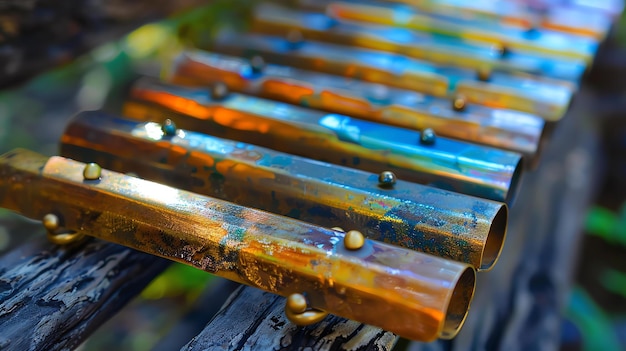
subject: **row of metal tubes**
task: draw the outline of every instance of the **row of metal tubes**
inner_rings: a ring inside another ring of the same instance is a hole
[[[131,121],[100,112],[82,112],[71,121],[62,138],[61,155],[77,160],[96,162],[103,167],[120,172],[132,172],[143,178],[209,196],[295,218],[326,227],[339,227],[349,230],[360,230],[366,237],[470,264],[479,269],[490,269],[496,261],[506,235],[507,207],[501,203],[429,187],[396,179],[392,173],[374,174],[351,168],[330,165],[249,144],[222,139],[187,130],[178,129],[166,134],[159,123]]]
[[[247,60],[201,51],[187,51],[180,55],[176,61],[170,80],[175,83],[190,86],[209,87],[213,84],[224,84],[233,91],[345,115],[404,128],[418,130],[431,129],[438,135],[504,149],[523,154],[527,165],[536,165],[539,159],[544,121],[538,116],[515,111],[496,109],[469,103],[461,96],[450,99],[427,96],[410,91],[352,79],[276,65],[266,64],[260,55]]]
[[[514,75],[522,73],[533,76],[555,78],[577,83],[584,71],[587,64],[582,60],[566,59],[517,50],[513,51],[504,44],[496,45],[487,45],[450,38],[441,38],[429,33],[359,22],[345,22],[339,21],[322,12],[303,11],[268,3],[260,3],[253,11],[251,31],[264,34],[283,36],[291,31],[297,31],[306,39],[359,47],[401,54],[417,59],[423,59],[434,63],[475,70],[487,69],[485,80],[492,70]]]
[[[450,139],[435,137],[430,140],[426,139],[418,132],[298,107],[267,100],[236,94],[213,98],[207,89],[178,87],[149,80],[139,80],[131,90],[131,100],[124,107],[124,115],[140,120],[162,122],[168,117],[162,112],[167,110],[176,112],[175,123],[185,129],[193,130],[220,137],[246,142],[273,149],[336,164],[345,165],[376,173],[388,170],[394,172],[401,179],[431,185],[472,195],[510,203],[514,198],[522,168],[522,158],[519,154]]]
[[[548,120],[555,121],[562,117],[577,86],[569,82],[539,79],[528,76],[514,76],[497,73],[492,73],[485,83],[474,71],[447,67],[436,67],[429,63],[419,61],[397,54],[331,44],[307,40],[294,43],[283,37],[272,36],[249,33],[242,34],[222,31],[211,43],[204,44],[202,48],[229,55],[242,56],[261,55],[269,62],[355,78],[441,97],[451,97],[455,95],[463,95],[469,102],[511,109],[539,115]]]

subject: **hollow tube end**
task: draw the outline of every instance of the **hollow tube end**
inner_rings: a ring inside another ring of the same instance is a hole
[[[490,270],[496,263],[502,251],[506,237],[508,222],[508,205],[503,204],[496,213],[492,221],[483,250],[479,270],[484,271]]]
[[[475,289],[476,271],[469,265],[461,274],[456,282],[446,313],[442,330],[440,336],[443,339],[451,339],[456,336],[463,325],[466,319],[468,313]]]

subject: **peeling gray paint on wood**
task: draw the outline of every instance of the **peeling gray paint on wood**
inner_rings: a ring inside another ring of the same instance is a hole
[[[43,234],[34,240],[0,257],[0,350],[66,350],[75,348],[92,332],[134,297],[157,275],[168,265],[166,260],[117,245],[93,239],[70,247],[62,247],[50,244]]]
[[[305,327],[298,327],[288,321],[284,314],[285,298],[256,289],[242,286],[234,292],[218,313],[199,335],[195,337],[181,350],[186,351],[211,350],[320,350],[381,351],[391,350],[398,338],[393,334],[371,326],[329,315],[320,323]]]

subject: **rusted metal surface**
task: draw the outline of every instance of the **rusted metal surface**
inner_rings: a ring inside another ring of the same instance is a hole
[[[505,237],[508,210],[504,204],[398,180],[388,186],[379,182],[379,175],[324,163],[244,143],[217,138],[186,130],[178,130],[172,137],[163,132],[161,125],[151,122],[136,122],[95,111],[78,114],[69,124],[62,138],[61,155],[85,162],[95,162],[105,168],[121,172],[132,172],[143,178],[187,190],[329,227],[337,226],[349,230],[359,230],[369,238],[383,241],[470,264],[480,269],[489,269],[496,261]]]
[[[229,279],[283,295],[303,293],[312,307],[347,318],[374,325],[414,340],[430,341],[439,337],[448,338],[455,336],[465,319],[474,290],[475,272],[471,266],[370,240],[360,250],[346,250],[343,243],[344,233],[184,191],[103,169],[99,180],[84,180],[82,173],[86,164],[59,157],[48,158],[25,150],[15,150],[0,157],[0,205],[31,218],[39,219],[52,212],[60,217],[62,227],[190,265]]]
[[[181,127],[220,137],[242,141],[336,164],[350,166],[375,173],[387,170],[392,171],[401,179],[416,182],[498,201],[512,202],[521,171],[521,155],[514,153],[444,138],[437,138],[431,143],[422,142],[419,132],[353,119],[346,116],[326,113],[233,93],[227,96],[212,98],[207,90],[179,87],[145,79],[137,81],[129,95],[136,101],[129,101],[124,108],[124,115],[137,119],[161,122],[168,118],[163,108],[173,111],[179,115],[172,119]]]
[[[432,128],[438,135],[500,148],[522,153],[529,162],[536,163],[539,157],[544,121],[538,116],[521,112],[494,108],[468,103],[461,109],[454,107],[454,100],[421,94],[415,92],[347,78],[271,64],[255,67],[260,56],[248,60],[195,50],[187,51],[178,57],[171,79],[174,83],[192,86],[202,86],[222,82],[234,91],[341,114],[390,125],[417,130]]]
[[[507,73],[487,71],[486,77],[478,70],[446,66],[416,59],[397,54],[308,40],[301,40],[295,43],[289,38],[249,33],[245,34],[223,31],[210,43],[200,47],[225,54],[248,57],[261,54],[268,62],[360,79],[441,97],[451,97],[455,95],[463,95],[470,102],[500,108],[504,108],[536,114],[549,121],[559,120],[565,112],[577,87],[575,83],[543,77],[523,75],[514,76]]]

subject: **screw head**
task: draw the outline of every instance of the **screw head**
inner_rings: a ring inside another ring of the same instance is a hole
[[[286,304],[287,308],[292,312],[297,314],[305,312],[307,308],[307,302],[305,296],[299,293],[295,293],[288,296]]]
[[[393,172],[389,171],[384,171],[379,174],[378,181],[379,181],[379,185],[385,187],[389,187],[395,185],[397,179],[395,174]]]
[[[163,123],[161,127],[162,130],[165,135],[169,136],[173,136],[176,134],[177,128],[176,124],[170,119],[166,119]]]
[[[86,180],[96,180],[100,179],[101,175],[101,167],[96,163],[89,163],[85,165],[83,172],[83,178]]]
[[[221,82],[217,82],[212,85],[211,84],[210,94],[212,99],[216,101],[218,101],[222,100],[228,96],[229,92],[228,86],[225,83]]]
[[[354,230],[350,230],[345,234],[344,239],[344,245],[346,249],[351,250],[357,250],[363,247],[364,243],[365,243],[365,239],[363,235],[360,231]]]
[[[422,131],[420,138],[420,143],[426,145],[431,145],[435,143],[436,139],[436,135],[433,129],[429,128],[427,128]]]
[[[46,229],[49,232],[53,232],[57,230],[60,226],[60,221],[58,217],[54,214],[49,213],[45,215],[42,220],[43,225]]]
[[[264,69],[266,65],[266,63],[262,56],[258,55],[256,55],[249,59],[249,65],[252,72],[252,73],[257,74],[261,73]]]
[[[333,227],[330,229],[341,232],[345,232],[345,230],[343,228],[339,227]]]
[[[452,102],[452,107],[454,111],[460,112],[465,110],[466,106],[466,98],[460,95],[454,98]]]

